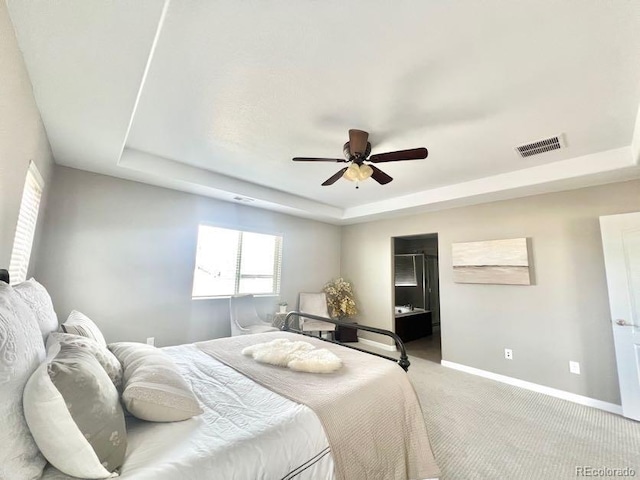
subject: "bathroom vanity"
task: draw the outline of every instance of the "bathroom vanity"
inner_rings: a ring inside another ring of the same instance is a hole
[[[397,306],[394,308],[395,318],[395,333],[400,337],[403,342],[407,342],[421,338],[432,334],[432,315],[431,311],[418,308],[413,309],[403,306]]]

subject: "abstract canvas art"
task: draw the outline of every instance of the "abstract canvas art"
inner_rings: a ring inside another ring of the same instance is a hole
[[[517,285],[528,285],[532,284],[529,258],[530,260],[527,237],[511,239],[458,243],[452,243],[453,280],[458,283],[504,284]]]

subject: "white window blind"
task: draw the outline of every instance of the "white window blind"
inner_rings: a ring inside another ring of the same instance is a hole
[[[415,256],[411,255],[395,255],[395,286],[417,286],[417,281],[415,260]]]
[[[199,225],[198,240],[192,297],[202,297],[228,296],[240,293],[253,294],[279,294],[282,253],[282,237],[278,236],[220,228],[207,225]]]
[[[31,162],[28,169],[24,187],[14,241],[9,270],[12,284],[19,283],[26,280],[38,216],[39,207],[43,189],[43,181],[34,163]]]

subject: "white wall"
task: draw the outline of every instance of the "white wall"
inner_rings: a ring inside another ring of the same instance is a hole
[[[199,222],[205,222],[235,228],[283,234],[283,253],[281,297],[294,306],[299,291],[320,291],[324,284],[340,273],[340,228],[332,225],[166,189],[58,166],[55,170],[40,257],[36,273],[39,280],[49,289],[61,322],[73,308],[82,311],[96,321],[109,341],[145,341],[146,337],[155,336],[157,345],[178,344],[229,335],[228,300],[191,300],[191,292]],[[275,312],[278,298],[260,298],[259,311],[264,315]]]
[[[439,241],[442,344],[443,359],[613,403],[620,403],[609,313],[605,273],[598,220],[599,216],[640,210],[640,181],[628,182],[409,216],[344,227],[342,239],[342,275],[354,282],[361,312],[359,322],[387,329],[393,329],[392,292],[392,237],[437,232]],[[459,284],[452,281],[451,243],[530,236],[532,240],[535,286],[520,286]],[[569,374],[568,360],[580,361],[582,375]],[[504,348],[513,348],[514,360],[504,360]]]
[[[32,88],[4,1],[0,1],[0,268],[8,268],[11,254],[25,179],[30,160],[34,161],[45,181],[45,189],[40,211],[40,219],[42,219],[46,204],[47,185],[49,181],[53,163],[51,151],[32,92]],[[36,249],[42,228],[39,224],[35,243]],[[29,270],[33,271],[33,261]]]

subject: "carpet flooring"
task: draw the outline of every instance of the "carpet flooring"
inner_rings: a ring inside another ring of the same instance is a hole
[[[595,470],[586,476],[587,470],[579,471],[579,467],[634,469],[636,478],[640,478],[640,423],[606,412],[444,367],[439,364],[439,339],[433,338],[407,343],[411,364],[409,375],[420,399],[434,454],[442,472],[441,480],[559,480],[585,477],[620,478],[606,473],[615,473]]]

